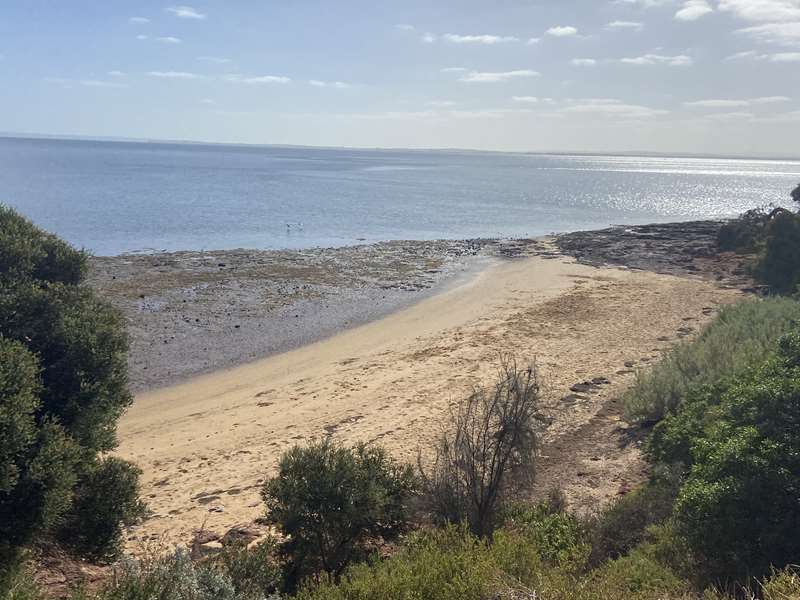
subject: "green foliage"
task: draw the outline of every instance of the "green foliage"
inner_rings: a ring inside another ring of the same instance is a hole
[[[774,216],[767,228],[764,252],[756,267],[756,275],[774,291],[778,293],[796,293],[800,279],[800,215],[783,211]]]
[[[394,463],[382,448],[361,444],[351,448],[342,447],[328,440],[305,447],[295,446],[281,457],[278,475],[266,482],[262,490],[269,521],[279,526],[288,539],[280,549],[289,559],[287,582],[290,587],[308,574],[323,571],[337,578],[350,562],[366,554],[368,542],[381,538],[385,540],[395,538],[407,525],[407,504],[416,486],[411,469]]]
[[[141,561],[127,561],[120,566],[114,580],[98,593],[94,594],[82,590],[74,594],[70,600],[151,600],[155,599],[172,600],[258,600],[261,596],[248,596],[237,593],[231,578],[217,568],[193,562],[186,551],[179,550],[172,556]]]
[[[588,530],[585,523],[573,514],[569,513],[560,506],[546,501],[535,505],[515,504],[504,512],[504,529],[518,532],[530,539],[538,554],[539,559],[546,564],[573,570],[581,569],[585,566],[590,547],[588,541]]]
[[[673,473],[663,470],[655,475],[648,484],[624,496],[600,512],[589,524],[591,547],[589,561],[591,565],[596,566],[610,559],[615,559],[625,556],[646,539],[649,530],[652,526],[663,522],[670,516],[679,483]]]
[[[763,243],[766,233],[766,229],[769,222],[771,212],[763,208],[757,208],[747,211],[738,217],[723,224],[718,232],[717,243],[720,250],[727,251],[752,252],[758,250]]]
[[[36,280],[75,285],[81,282],[87,270],[87,254],[76,250],[52,234],[43,231],[12,209],[0,204],[0,280],[7,280],[13,282]]]
[[[127,340],[123,319],[111,306],[95,297],[91,289],[80,284],[86,271],[86,255],[38,228],[11,210],[0,206],[0,403],[0,553],[7,558],[35,539],[55,534],[66,519],[74,527],[80,515],[89,519],[86,530],[109,538],[91,542],[98,548],[119,538],[120,521],[134,501],[120,508],[118,512],[89,510],[88,489],[98,489],[92,478],[98,474],[97,453],[111,450],[116,446],[115,431],[117,420],[133,399],[127,388]],[[135,489],[136,470],[122,467],[105,471],[104,485],[113,491],[119,501],[123,489]],[[114,520],[105,527],[99,525],[100,513]],[[111,483],[111,476],[120,476],[120,481]],[[80,503],[72,510],[76,493]]]
[[[59,538],[65,546],[72,547],[82,555],[98,560],[106,560],[115,558],[119,552],[121,539],[121,525],[131,525],[144,515],[145,509],[138,496],[140,469],[134,465],[119,458],[109,457],[95,462],[88,473],[84,474],[76,490],[73,505],[59,531]]]
[[[690,393],[680,409],[657,426],[646,450],[651,461],[663,463],[680,463],[688,472],[678,495],[674,510],[676,530],[686,540],[696,560],[698,574],[709,581],[734,581],[746,586],[751,578],[766,575],[771,567],[780,567],[800,561],[800,538],[790,533],[800,528],[800,344],[800,330],[796,330],[780,339],[778,353],[742,374]]]
[[[0,568],[0,597],[4,600],[46,600],[46,596],[40,586],[36,583],[30,570],[26,565],[14,564],[10,568],[4,569]]]
[[[774,346],[779,337],[788,331],[800,318],[800,303],[784,298],[770,298],[765,300],[743,302],[723,308],[717,317],[696,340],[678,345],[649,371],[638,373],[635,383],[623,396],[626,414],[629,420],[642,423],[656,422],[677,408],[691,391],[702,385],[711,385],[727,377],[744,371],[751,366],[760,362]]]
[[[274,593],[281,587],[282,577],[281,565],[276,561],[277,547],[275,542],[271,537],[251,548],[243,545],[228,546],[210,560],[209,564],[213,565],[229,578],[236,592],[240,597],[257,599],[264,598]]]
[[[361,564],[351,567],[339,583],[328,579],[316,584],[307,584],[296,597],[300,600],[462,600],[545,598],[552,600],[660,600],[690,598],[689,585],[647,553],[636,553],[619,561],[606,563],[602,569],[584,573],[544,563],[536,541],[530,530],[503,527],[496,531],[491,544],[475,537],[463,527],[449,526],[439,530],[418,532],[392,557],[371,565]]]

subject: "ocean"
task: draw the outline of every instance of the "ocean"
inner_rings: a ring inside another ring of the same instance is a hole
[[[159,251],[231,249],[292,249],[351,245],[385,240],[496,237],[524,237],[609,226],[736,216],[747,209],[770,204],[789,205],[789,191],[800,182],[800,161],[672,157],[556,155],[446,151],[373,150],[0,138],[0,202],[14,207],[37,224],[98,255]]]

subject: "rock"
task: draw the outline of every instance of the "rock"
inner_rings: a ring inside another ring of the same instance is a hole
[[[206,554],[215,553],[219,552],[224,548],[223,544],[218,541],[212,541],[199,545],[198,547],[201,553]]]
[[[576,384],[570,387],[571,391],[579,393],[584,393],[593,392],[596,386],[589,382],[585,382]]]
[[[261,531],[257,528],[251,525],[245,524],[233,526],[221,539],[222,544],[227,546],[234,545],[246,545],[258,538],[262,535]]]
[[[202,546],[203,545],[212,542],[216,542],[220,540],[220,535],[214,531],[206,530],[200,530],[195,533],[193,542]]]

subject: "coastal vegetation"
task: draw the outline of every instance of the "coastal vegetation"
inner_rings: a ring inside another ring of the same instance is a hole
[[[122,527],[142,514],[143,508],[137,497],[138,469],[130,463],[103,455],[116,446],[115,422],[133,399],[127,389],[126,336],[124,323],[119,314],[81,283],[86,275],[86,255],[38,228],[10,209],[0,206],[0,413],[0,579],[18,559],[22,550],[32,544],[57,541],[97,560],[117,555]]]
[[[95,588],[79,586],[68,592],[70,600],[259,600],[294,597],[305,600],[401,598],[442,600],[548,598],[568,600],[800,598],[800,537],[800,308],[791,274],[772,284],[765,273],[789,260],[800,246],[795,213],[783,211],[744,216],[739,230],[720,233],[720,243],[754,254],[754,268],[773,294],[724,308],[696,338],[675,347],[654,368],[641,372],[623,398],[627,419],[640,427],[649,476],[643,485],[593,513],[572,513],[558,489],[539,501],[529,500],[539,437],[541,384],[537,372],[504,357],[496,381],[456,402],[438,439],[413,467],[396,462],[378,444],[341,445],[330,439],[293,447],[282,455],[277,472],[262,484],[263,521],[275,532],[249,545],[242,543],[119,562],[105,584]],[[4,554],[0,593],[9,600],[41,600],[46,596],[21,558],[23,549],[57,542],[77,554],[107,561],[117,556],[122,527],[142,514],[136,467],[105,454],[115,446],[115,423],[128,403],[125,368],[126,341],[119,316],[82,285],[86,257],[5,208],[0,214],[0,287],[0,524]]]
[[[800,281],[800,214],[781,208],[761,208],[751,210],[724,225],[720,230],[718,237],[718,243],[721,250],[741,252],[752,254],[751,270],[754,276],[775,292],[784,294],[796,292]],[[790,194],[792,200],[800,206],[800,184]]]

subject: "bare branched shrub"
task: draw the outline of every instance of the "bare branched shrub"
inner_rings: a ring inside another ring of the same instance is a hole
[[[506,498],[533,478],[537,436],[538,406],[540,395],[540,385],[534,365],[520,370],[513,358],[501,357],[501,367],[497,382],[491,387],[476,389],[453,408],[450,420],[440,436],[435,448],[433,461],[428,469],[423,466],[421,458],[418,462],[423,484],[425,503],[436,521],[444,523],[466,522],[474,534],[480,537],[491,537],[496,523],[496,517]]]

